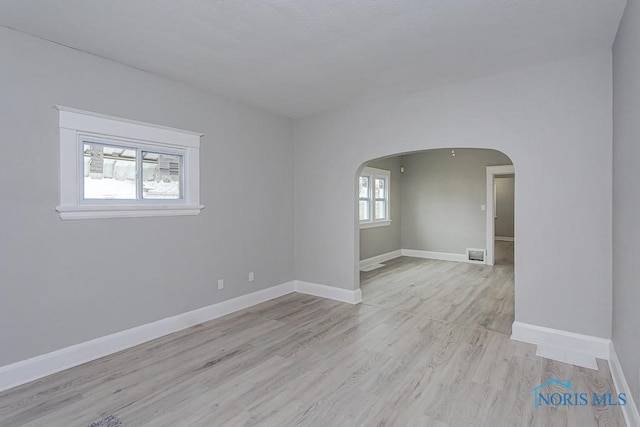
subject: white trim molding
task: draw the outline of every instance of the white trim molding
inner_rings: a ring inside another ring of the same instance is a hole
[[[231,313],[295,292],[295,280],[286,283],[194,310],[101,337],[8,365],[0,367],[0,392],[97,359],[152,340]]]
[[[60,177],[60,202],[56,209],[63,220],[105,218],[192,215],[198,215],[203,207],[200,203],[199,172],[199,153],[201,133],[194,132],[116,117],[56,105],[59,115]],[[136,160],[137,173],[136,184],[138,189],[135,199],[127,200],[85,199],[83,188],[84,182],[84,161],[83,148],[87,142],[99,144],[119,144],[137,150],[152,150],[161,154],[174,154],[182,157],[180,170],[182,193],[178,200],[160,200],[144,199],[142,193],[142,178],[141,159]]]
[[[110,218],[131,217],[175,216],[194,215],[198,215],[205,205],[159,205],[153,205],[141,206],[137,205],[125,206],[121,205],[115,206],[59,206],[55,209],[60,213],[60,218],[64,220],[79,219]]]
[[[628,385],[614,346],[613,341],[610,346],[609,368],[617,394],[624,393],[627,399],[627,404],[620,407],[623,413],[627,426],[631,427],[640,426],[640,415],[631,390]]]
[[[295,281],[295,291],[299,293],[321,297],[351,304],[357,304],[362,302],[362,294],[361,289],[351,290],[313,283],[302,281]]]
[[[514,237],[502,236],[495,236],[495,240],[499,241],[514,242]]]
[[[402,256],[428,259],[450,261],[462,262],[466,262],[468,260],[464,254],[459,254],[439,252],[419,250],[409,249],[401,249]]]
[[[378,264],[402,256],[402,250],[398,249],[390,252],[385,253],[372,257],[360,261],[360,268],[366,267],[374,264]]]
[[[461,262],[470,262],[465,254],[460,254],[439,252],[418,250],[410,249],[401,249],[402,256],[404,256],[427,259],[439,260]],[[473,261],[472,261],[472,263],[478,263]]]
[[[603,338],[586,335],[550,328],[515,321],[512,326],[512,332],[511,339],[537,345],[543,347],[547,350],[552,349],[554,353],[559,354],[565,353],[576,354],[609,360],[611,340]],[[564,362],[573,363],[569,360],[560,360]]]
[[[369,220],[363,221],[359,221],[359,229],[366,229],[391,225],[390,188],[391,171],[369,167],[364,167],[358,177],[367,177],[369,181],[368,188],[369,193],[367,197],[360,197],[359,194],[360,189],[358,183],[358,201],[367,201],[369,204]],[[377,178],[384,179],[386,187],[384,193],[384,197],[376,199],[374,181]],[[384,201],[385,205],[385,219],[375,220],[375,205],[376,201]]]
[[[373,264],[383,263],[383,262],[402,256],[426,259],[449,261],[458,262],[463,262],[475,264],[485,264],[484,262],[469,260],[467,254],[461,254],[440,252],[409,249],[401,249],[393,251],[369,258],[360,261],[360,268],[366,267]]]
[[[373,228],[388,226],[390,226],[392,222],[391,220],[381,220],[377,221],[367,222],[360,223],[359,228],[362,230]]]
[[[495,229],[495,205],[495,194],[494,181],[496,176],[515,174],[515,169],[513,165],[502,165],[498,166],[486,166],[486,223],[486,256],[485,263],[489,265],[494,265],[495,259],[494,237]],[[518,219],[514,211],[514,213],[514,220]]]
[[[103,114],[57,105],[56,109],[60,111],[59,126],[66,129],[86,131],[92,131],[98,133],[132,138],[138,140],[146,140],[169,145],[188,146],[198,148],[200,144],[200,138],[204,135],[201,133],[180,129]]]
[[[295,292],[316,296],[358,305],[362,300],[361,289],[350,290],[295,280],[278,285],[191,311],[173,316],[77,344],[48,353],[0,367],[0,392],[100,358],[152,340],[238,311]]]

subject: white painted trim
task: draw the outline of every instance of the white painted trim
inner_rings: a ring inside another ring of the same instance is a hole
[[[512,326],[512,332],[511,339],[541,346],[553,349],[558,352],[564,352],[577,353],[607,360],[609,360],[610,344],[612,340],[603,338],[586,335],[550,328],[515,321]]]
[[[80,206],[59,206],[55,208],[60,214],[62,220],[78,219],[137,217],[168,216],[198,215],[205,205],[198,205],[194,206],[186,205],[152,205],[137,205],[129,206],[123,205],[101,206],[88,205]]]
[[[129,119],[57,105],[55,107],[59,112],[61,128],[104,134],[127,138],[132,138],[166,144],[193,147],[200,147],[200,139],[204,134],[196,132]]]
[[[621,393],[625,393],[627,400],[627,404],[621,407],[626,423],[627,427],[636,427],[640,426],[640,414],[633,398],[633,394],[630,389],[627,382],[615,349],[613,342],[610,345],[610,349],[609,366],[615,388],[617,394]]]
[[[419,250],[409,249],[401,249],[402,256],[407,256],[411,257],[429,259],[450,261],[463,262],[467,262],[467,257],[463,254],[459,254],[439,252]]]
[[[351,290],[313,283],[302,281],[295,281],[295,291],[301,293],[335,300],[352,304],[357,304],[362,302],[362,294],[361,289]]]
[[[286,283],[177,315],[111,334],[8,365],[0,367],[0,392],[85,363],[187,328],[252,306],[293,292],[297,286],[294,280]]]
[[[363,229],[375,228],[377,227],[390,226],[392,222],[391,220],[377,220],[379,221],[375,221],[363,222],[359,224],[359,228],[362,230]]]
[[[84,342],[31,358],[0,367],[0,392],[100,358],[207,321],[295,292],[331,299],[356,305],[362,301],[361,289],[349,290],[295,280],[181,314],[166,318]]]
[[[459,254],[439,252],[428,251],[409,249],[401,249],[402,256],[407,256],[411,257],[429,259],[451,261],[462,262],[466,262],[477,263],[468,260],[466,254]]]
[[[372,264],[381,263],[401,256],[405,256],[426,259],[440,260],[458,262],[464,262],[474,264],[486,264],[483,262],[469,260],[467,254],[461,254],[440,252],[409,249],[401,249],[363,260],[360,261],[360,268],[365,267]],[[481,249],[476,249],[470,248],[473,250],[483,250]]]
[[[385,264],[377,263],[379,264],[371,264],[367,266],[363,267],[360,268],[360,271],[363,272],[368,272],[381,268],[385,266]]]
[[[498,166],[487,166],[486,169],[486,249],[486,256],[485,263],[489,265],[494,265],[495,261],[494,235],[495,233],[494,196],[494,180],[496,175],[506,175],[515,173],[515,169],[513,165],[502,165]],[[516,218],[515,211],[514,213],[514,221]]]
[[[391,175],[391,171],[369,167],[364,167],[359,176],[366,176],[370,179],[369,188],[369,194],[366,199],[369,201],[370,209],[369,215],[370,219],[369,221],[359,221],[359,228],[363,229],[387,226],[391,225],[391,196],[390,191],[391,185],[390,181]],[[385,200],[386,204],[386,212],[385,219],[381,220],[375,220],[374,218],[376,197],[375,199],[373,182],[375,178],[381,178],[385,179],[387,188]],[[358,194],[358,200],[361,200],[359,196],[359,188],[357,188]]]
[[[199,189],[199,152],[201,133],[194,132],[89,112],[61,106],[55,106],[59,111],[60,179],[60,203],[56,209],[63,220],[97,218],[198,215],[201,209]],[[130,202],[121,202],[112,200],[87,203],[82,194],[83,164],[83,145],[85,140],[93,139],[104,140],[117,140],[138,149],[156,149],[160,152],[178,152],[182,157],[183,198],[172,203],[137,199]]]
[[[370,175],[372,176],[375,175],[384,177],[389,178],[391,173],[389,170],[376,168],[365,166],[362,170],[360,174],[361,176]]]
[[[385,253],[372,257],[360,261],[360,268],[366,267],[370,265],[381,263],[402,256],[402,250],[398,249],[390,252]]]
[[[514,242],[514,237],[499,236],[495,236],[494,239],[494,240],[501,241]]]

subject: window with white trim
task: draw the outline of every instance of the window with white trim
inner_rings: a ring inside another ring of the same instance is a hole
[[[61,199],[57,209],[62,219],[190,215],[197,215],[203,207],[199,202],[199,147],[202,134],[62,107],[57,107],[59,111]]]
[[[359,214],[360,228],[366,228],[390,225],[391,221],[390,214],[389,191],[390,187],[390,171],[375,168],[365,167],[362,171],[359,177],[358,187],[359,191]]]

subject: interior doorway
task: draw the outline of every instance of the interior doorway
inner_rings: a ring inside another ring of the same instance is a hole
[[[496,265],[513,265],[514,261],[515,229],[514,225],[515,221],[514,209],[515,205],[514,201],[515,189],[515,175],[507,175],[495,177],[495,204],[494,217],[495,226],[494,230],[495,254],[494,260]]]
[[[515,251],[515,169],[513,165],[486,166],[486,169],[486,245],[486,264],[495,265],[498,259],[498,264],[513,263]],[[496,254],[496,247],[500,249],[498,258]]]
[[[514,203],[515,171],[510,158],[500,151],[485,149],[454,149],[429,150],[378,159],[365,163],[356,176],[360,286],[364,303],[467,327],[482,328],[509,336],[515,315],[515,284],[513,254],[515,214]]]

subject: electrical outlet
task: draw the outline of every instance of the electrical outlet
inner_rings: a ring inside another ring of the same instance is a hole
[[[253,282],[254,280],[254,274],[255,273],[251,272],[249,274],[249,282]]]
[[[224,288],[224,281],[223,279],[219,279],[218,282],[218,290],[220,290]]]

